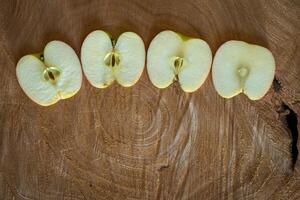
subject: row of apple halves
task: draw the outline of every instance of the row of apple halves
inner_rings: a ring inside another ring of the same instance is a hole
[[[253,100],[261,99],[270,88],[275,74],[275,61],[271,52],[266,48],[241,41],[229,40],[219,47],[213,59],[211,49],[205,41],[197,38],[190,38],[169,30],[160,32],[151,42],[147,52],[147,60],[144,43],[140,36],[132,32],[126,32],[120,35],[118,39],[114,39],[106,32],[98,30],[89,34],[85,39],[81,47],[81,63],[76,53],[69,45],[60,41],[51,41],[45,47],[43,52],[39,54],[26,55],[19,60],[16,69],[17,78],[21,87],[28,97],[38,104],[45,106],[51,105],[59,101],[74,96],[79,90],[82,83],[82,74],[81,65],[86,78],[96,88],[106,88],[115,81],[125,87],[133,86],[141,77],[146,61],[147,71],[151,82],[158,88],[166,88],[175,81],[179,82],[183,92],[194,92],[203,84],[209,73],[212,65],[212,73],[213,83],[217,92],[224,98],[230,98],[242,92]]]

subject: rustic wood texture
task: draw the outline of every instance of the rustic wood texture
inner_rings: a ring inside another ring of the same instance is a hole
[[[300,115],[300,56],[299,52],[300,38],[300,4],[299,0],[144,0],[104,0],[100,1],[70,0],[43,0],[39,1],[27,0],[1,0],[0,5],[0,177],[0,199],[39,199],[43,200],[62,199],[117,199],[300,199],[300,162],[296,155],[297,132],[299,128],[296,117]],[[265,97],[258,101],[251,101],[242,95],[226,100],[217,95],[210,76],[199,90],[192,94],[184,94],[176,83],[164,90],[157,89],[150,83],[145,70],[139,82],[132,88],[123,88],[116,84],[104,90],[93,88],[84,77],[82,88],[76,96],[49,107],[41,107],[35,104],[26,96],[18,85],[15,73],[15,66],[20,57],[29,53],[40,52],[48,41],[56,39],[69,43],[79,55],[82,41],[90,31],[102,28],[116,36],[125,31],[134,31],[143,38],[147,47],[154,36],[162,30],[169,29],[191,36],[202,38],[208,42],[214,53],[223,42],[232,39],[242,40],[266,46],[273,52],[277,63],[276,76],[273,86]]]

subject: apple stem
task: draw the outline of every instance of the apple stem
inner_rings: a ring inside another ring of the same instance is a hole
[[[111,37],[111,41],[113,48],[114,48],[116,44],[116,40],[112,38]]]

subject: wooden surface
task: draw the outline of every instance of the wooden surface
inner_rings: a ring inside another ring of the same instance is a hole
[[[299,0],[158,0],[137,0],[77,1],[47,0],[38,1],[24,0],[0,0],[0,180],[0,199],[69,199],[117,199],[273,199],[300,199],[300,162],[296,155],[299,124],[297,118],[300,113],[300,57],[299,53],[300,37],[300,4]],[[154,36],[162,30],[169,29],[206,40],[210,45],[214,54],[223,42],[232,39],[243,40],[265,46],[272,51],[277,62],[276,79],[269,93],[261,101],[251,101],[242,95],[226,100],[217,95],[212,83],[211,75],[197,92],[187,95],[175,84],[164,90],[158,90],[150,83],[145,70],[139,82],[132,88],[122,88],[116,84],[104,90],[94,88],[84,79],[80,92],[72,98],[47,108],[36,105],[23,93],[16,80],[15,65],[19,58],[26,54],[41,51],[48,41],[56,39],[69,43],[79,55],[82,42],[88,33],[96,29],[102,29],[110,32],[116,36],[125,31],[133,31],[141,35],[147,47]]]

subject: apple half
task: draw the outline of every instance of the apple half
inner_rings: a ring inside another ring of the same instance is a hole
[[[263,97],[267,92],[271,86],[275,75],[275,61],[271,52],[267,49],[261,46],[245,43],[247,42],[231,40],[233,41],[228,41],[219,47],[214,58],[212,69],[212,77],[214,86],[219,95],[225,98],[231,98],[243,92],[250,100],[257,100]]]
[[[94,87],[101,88],[105,88],[112,84],[116,80],[121,85],[125,87],[129,87],[134,85],[138,81],[142,74],[145,63],[145,48],[143,40],[136,33],[130,32],[121,33],[117,40],[112,38],[108,33],[100,30],[97,30],[90,33],[85,39],[81,48],[81,59],[84,73],[87,79]]]
[[[66,43],[59,41],[50,41],[45,47],[43,53],[28,55],[21,58],[18,62],[16,68],[16,73],[19,84],[27,96],[39,105],[48,106],[56,103],[61,99],[66,99],[71,97],[77,93],[80,90],[82,82],[82,76],[81,65],[78,57],[74,50]]]
[[[204,40],[193,38],[189,38],[173,31],[166,30],[159,33],[155,37],[151,42],[147,54],[147,71],[150,79],[154,86],[158,88],[165,88],[172,84],[174,81],[178,81],[182,89],[186,92],[194,92],[204,83],[210,71],[212,60],[212,55],[210,47]]]

